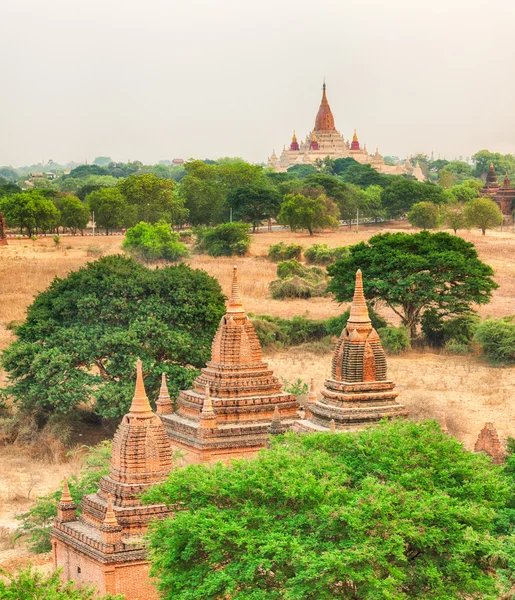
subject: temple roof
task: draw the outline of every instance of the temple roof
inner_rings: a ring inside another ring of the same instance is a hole
[[[333,115],[326,96],[326,85],[324,82],[323,87],[323,93],[321,102],[315,123],[315,131],[336,131]]]
[[[498,178],[496,173],[495,168],[493,163],[491,163],[487,174],[486,179],[485,187],[499,187]]]

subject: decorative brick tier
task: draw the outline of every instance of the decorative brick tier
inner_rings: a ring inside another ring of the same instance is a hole
[[[186,462],[207,462],[254,454],[260,449],[266,447],[269,428],[273,420],[276,406],[283,424],[288,429],[298,417],[297,411],[299,406],[294,395],[283,392],[279,381],[263,360],[261,347],[253,326],[242,305],[235,266],[233,273],[232,294],[225,314],[222,318],[212,346],[212,358],[195,381],[192,389],[181,392],[177,399],[177,412],[160,415],[172,445],[186,451]]]
[[[65,480],[57,517],[52,530],[52,539],[55,567],[63,567],[63,577],[81,584],[94,584],[99,593],[125,594],[126,600],[157,600],[158,594],[150,579],[145,546],[142,538],[151,520],[168,518],[173,511],[164,505],[142,505],[139,496],[154,484],[164,481],[172,469],[172,456],[171,447],[159,417],[152,412],[144,387],[141,362],[138,359],[136,389],[129,413],[124,416],[114,436],[109,474],[101,479],[97,493],[85,496],[81,504],[82,514],[78,517]]]
[[[474,448],[474,452],[484,452],[491,456],[494,463],[499,464],[503,463],[505,458],[505,452],[499,438],[495,427],[493,423],[486,423],[482,430],[480,432]]]
[[[355,430],[377,422],[383,418],[406,417],[410,412],[396,400],[398,395],[393,382],[387,379],[386,357],[377,332],[373,329],[369,316],[363,291],[361,270],[357,271],[356,278],[356,287],[348,321],[337,343],[333,357],[331,378],[327,379],[319,399],[313,391],[308,401],[305,418],[294,425],[294,430],[301,432],[336,430]]]

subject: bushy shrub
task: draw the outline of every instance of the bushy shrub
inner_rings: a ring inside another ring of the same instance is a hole
[[[349,318],[350,314],[350,308],[337,317],[329,318],[326,322],[325,328],[328,335],[339,337]],[[368,310],[372,325],[377,331],[388,326],[388,322],[368,305]]]
[[[454,318],[444,319],[434,310],[428,310],[424,314],[421,320],[422,326],[422,331],[427,342],[431,345],[437,347],[445,346],[447,349],[449,344],[455,344],[455,348],[467,346],[470,348],[473,338],[479,322],[479,317],[474,314],[470,314],[460,315]]]
[[[122,595],[97,595],[94,588],[90,586],[83,586],[77,587],[73,581],[62,581],[59,572],[55,571],[50,574],[44,574],[30,566],[13,574],[2,573],[6,578],[0,581],[0,598],[6,600],[124,600]]]
[[[162,221],[156,224],[142,222],[127,230],[122,246],[124,250],[137,258],[143,259],[147,262],[162,260],[169,262],[177,262],[188,254],[186,246],[179,241],[179,234],[172,232],[170,225]]]
[[[301,316],[296,316],[291,319],[285,319],[268,315],[259,315],[251,319],[261,344],[264,347],[273,345],[280,346],[291,346],[313,341],[320,341],[327,335],[325,326],[326,322],[322,320],[314,320]]]
[[[445,345],[445,350],[450,353],[455,354],[465,355],[470,353],[471,348],[470,343],[466,343],[455,340],[449,340]]]
[[[386,327],[378,330],[382,345],[385,351],[392,354],[398,354],[401,352],[410,348],[410,340],[408,330],[403,327]]]
[[[306,279],[296,276],[289,278],[276,280],[271,282],[269,288],[272,298],[276,299],[297,298],[307,299],[313,297],[317,297],[324,296],[327,292],[327,283],[323,281],[318,283],[314,283]]]
[[[272,261],[276,262],[288,260],[295,259],[299,260],[301,256],[303,250],[303,246],[293,243],[287,246],[284,242],[280,242],[280,243],[270,246],[268,250],[268,256]]]
[[[343,246],[335,248],[331,248],[326,244],[316,244],[305,250],[304,254],[307,264],[326,265],[331,264],[339,260],[346,258],[349,254],[349,250],[347,247]]]
[[[317,283],[325,279],[326,274],[324,270],[319,267],[307,267],[303,265],[295,259],[290,260],[278,263],[277,268],[277,276],[281,279],[287,279],[294,276],[298,276],[313,282]]]
[[[251,241],[249,230],[249,225],[242,223],[225,223],[213,228],[203,228],[196,231],[197,236],[196,245],[199,250],[205,252],[214,257],[221,256],[230,256],[234,255],[243,256],[248,252]]]
[[[187,243],[191,241],[193,237],[194,233],[192,229],[186,229],[184,230],[179,231],[179,236],[181,241]]]
[[[38,553],[51,551],[50,534],[51,525],[57,514],[57,503],[62,495],[60,489],[36,499],[29,511],[17,517],[21,522],[19,529],[20,534],[28,535],[28,544],[32,551]],[[88,451],[84,458],[84,466],[78,476],[72,476],[68,479],[68,483],[71,495],[75,504],[79,505],[84,495],[95,493],[98,487],[98,483],[103,475],[107,475],[109,471],[109,462],[111,454],[111,441],[104,441],[96,446],[88,448]]]
[[[479,344],[488,360],[493,364],[498,365],[504,365],[515,364],[515,316],[498,319],[488,319],[479,324],[475,333],[474,338]]]

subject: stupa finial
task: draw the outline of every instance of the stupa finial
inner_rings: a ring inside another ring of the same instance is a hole
[[[133,414],[152,414],[152,410],[145,390],[142,371],[142,361],[138,358],[136,365],[137,369],[136,386],[134,395],[129,412]]]
[[[70,493],[68,484],[67,479],[67,477],[64,477],[63,484],[63,490],[61,495],[60,502],[64,504],[73,503],[73,500]]]
[[[336,427],[335,420],[333,419],[331,419],[330,424],[330,430],[331,432],[335,432],[336,431]]]
[[[355,325],[360,325],[371,324],[363,289],[362,273],[359,268],[356,273],[354,295],[350,310],[350,314],[347,326],[354,324]]]
[[[103,525],[108,526],[118,526],[118,522],[113,508],[112,498],[111,494],[108,494],[107,510],[103,521]]]
[[[242,303],[239,285],[238,278],[238,269],[235,265],[233,268],[233,276],[232,281],[231,296],[228,303],[228,313],[244,313],[245,311]]]

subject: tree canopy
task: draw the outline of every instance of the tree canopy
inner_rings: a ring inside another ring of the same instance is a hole
[[[362,269],[365,295],[369,301],[384,302],[401,318],[402,322],[414,338],[423,312],[432,308],[441,316],[464,314],[472,311],[473,304],[485,304],[489,302],[492,290],[498,287],[492,278],[493,269],[479,260],[474,245],[459,237],[444,233],[431,233],[424,231],[417,234],[395,233],[380,234],[351,247],[349,256],[328,267],[328,273],[332,278],[329,288],[340,302],[351,301],[354,292],[355,274],[358,268]]]
[[[161,372],[167,373],[171,395],[190,386],[200,367],[209,359],[212,339],[225,308],[219,284],[203,271],[192,269],[183,264],[151,270],[125,256],[113,255],[93,262],[62,279],[55,279],[48,289],[38,295],[28,310],[27,320],[15,330],[18,337],[2,354],[2,364],[10,380],[3,392],[27,410],[66,413],[81,403],[91,404],[97,413],[106,417],[119,417],[127,412],[134,389],[134,365],[138,356],[142,359],[148,396],[153,399],[158,390]]]
[[[264,185],[254,184],[245,186],[237,187],[228,194],[227,201],[229,205],[233,210],[233,218],[252,224],[254,230],[265,220],[276,216],[279,210],[281,201],[281,197],[278,191],[270,185]]]
[[[499,207],[492,199],[485,197],[480,198],[475,198],[466,204],[463,212],[465,221],[469,227],[478,227],[481,231],[484,236],[487,229],[492,229],[502,224],[503,220],[503,216]]]
[[[285,196],[278,217],[278,221],[289,226],[293,232],[300,229],[306,229],[312,235],[315,228],[337,228],[339,212],[337,207],[333,201],[322,194],[314,198],[309,197],[302,194],[290,194]]]
[[[419,202],[421,203],[414,204],[409,212],[407,217],[409,222],[414,226],[424,229],[437,229],[440,223],[440,218],[439,207],[432,202]]]
[[[172,472],[167,481],[148,492],[144,501],[182,506],[171,519],[153,524],[150,535],[152,573],[158,577],[163,600],[217,600],[221,598],[265,600],[403,599],[424,598],[498,599],[499,587],[493,568],[502,552],[501,541],[490,534],[496,511],[504,506],[512,490],[500,470],[486,455],[468,453],[456,439],[443,433],[435,422],[415,423],[407,420],[387,423],[356,433],[328,433],[298,436],[291,433],[272,440],[271,449],[250,460],[237,460],[230,464],[196,465]]]
[[[384,209],[390,218],[398,218],[408,213],[412,206],[419,202],[433,202],[436,204],[441,204],[445,202],[445,198],[444,191],[438,186],[431,183],[423,183],[403,178],[397,178],[387,188],[383,190],[381,197]]]
[[[58,223],[60,215],[58,210],[52,201],[36,190],[31,190],[5,196],[0,199],[0,211],[2,211],[8,225],[12,227],[18,227],[21,232],[26,232],[30,237],[35,233],[53,229]]]

